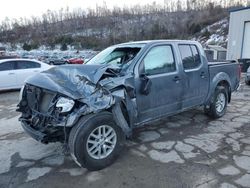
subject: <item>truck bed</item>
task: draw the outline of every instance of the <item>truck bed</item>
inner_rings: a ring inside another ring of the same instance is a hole
[[[210,83],[212,83],[212,79],[219,73],[222,72],[227,73],[225,74],[230,75],[231,87],[232,92],[236,90],[238,88],[238,84],[240,80],[239,67],[239,63],[235,61],[223,61],[221,62],[208,62],[209,71],[210,77]]]

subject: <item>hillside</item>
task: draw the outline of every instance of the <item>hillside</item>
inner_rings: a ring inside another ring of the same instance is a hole
[[[99,7],[95,10],[67,12],[68,11],[55,12],[49,11],[40,18],[32,18],[31,20],[23,19],[10,22],[3,22],[0,26],[0,43],[4,45],[9,44],[8,46],[14,49],[18,47],[29,51],[44,46],[50,49],[61,48],[61,50],[67,50],[69,46],[74,49],[94,49],[98,50],[113,44],[129,41],[156,39],[194,39],[199,41],[204,44],[209,43],[213,43],[226,46],[228,27],[228,16],[229,18],[228,8],[235,6],[237,4],[233,4],[228,7],[214,4],[208,1],[197,0],[197,1],[186,0],[186,6],[177,1],[177,4],[168,4],[165,6],[154,4],[146,6],[140,6],[129,8],[115,8],[112,10],[107,9],[105,6]]]
[[[196,40],[203,44],[203,46],[210,45],[217,45],[225,47],[227,47],[228,36],[229,22],[229,18],[227,17],[223,19],[212,24],[207,26],[198,33],[196,33],[192,39],[195,40]]]

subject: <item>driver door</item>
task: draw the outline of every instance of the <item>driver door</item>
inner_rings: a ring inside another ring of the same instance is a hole
[[[183,77],[178,68],[173,49],[173,45],[167,44],[165,45],[159,45],[151,47],[144,57],[140,64],[138,68],[139,72],[138,78],[136,78],[136,83],[137,89],[136,96],[138,111],[138,120],[137,124],[159,118],[168,114],[171,114],[180,111],[182,108],[183,80]]]

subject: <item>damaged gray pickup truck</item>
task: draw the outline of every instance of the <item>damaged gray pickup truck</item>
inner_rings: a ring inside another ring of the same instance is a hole
[[[240,77],[240,65],[234,61],[209,63],[199,42],[191,41],[167,40],[157,40],[155,41],[143,41],[126,43],[112,46],[104,50],[91,59],[86,65],[69,65],[54,67],[27,80],[20,94],[20,102],[17,110],[22,113],[20,119],[22,126],[27,133],[35,139],[43,143],[55,142],[59,141],[68,145],[71,155],[77,164],[90,170],[99,170],[113,163],[120,153],[126,138],[130,137],[134,128],[144,125],[171,115],[179,113],[197,106],[204,106],[205,113],[213,118],[219,118],[225,114],[227,105],[230,101],[232,92],[236,90],[239,85]]]

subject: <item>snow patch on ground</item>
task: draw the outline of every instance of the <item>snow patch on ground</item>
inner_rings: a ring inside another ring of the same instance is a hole
[[[176,150],[182,153],[185,158],[187,159],[195,157],[199,154],[201,153],[195,152],[193,152],[194,149],[196,149],[192,146],[188,144],[186,144],[180,141],[178,141],[176,146],[175,147]]]
[[[243,169],[244,169],[250,173],[250,157],[246,156],[234,156],[233,158],[237,166]],[[249,182],[250,184],[250,180],[249,178]]]
[[[44,164],[54,166],[54,165],[58,166],[63,164],[64,162],[64,155],[62,154],[60,155],[56,155],[50,156],[46,158],[42,161]]]
[[[45,145],[36,141],[31,138],[24,137],[16,140],[14,142],[10,140],[4,140],[0,141],[0,157],[1,155],[0,162],[0,166],[1,166],[0,170],[0,174],[5,173],[9,171],[11,166],[11,156],[15,154],[15,153],[19,153],[20,157],[25,160],[39,160],[56,154],[58,155],[62,155],[62,151],[60,143],[56,143]],[[53,161],[55,162],[57,159]]]
[[[51,168],[49,167],[43,167],[41,168],[30,168],[28,171],[28,176],[26,180],[26,182],[33,181],[31,180],[35,180],[43,176],[51,171]]]
[[[27,161],[23,161],[19,163],[18,163],[16,167],[29,167],[35,164],[35,162]]]
[[[3,118],[4,119],[0,119],[0,138],[7,136],[5,135],[16,134],[24,132],[19,121],[18,122],[18,117],[20,116],[15,116],[15,117],[9,119]]]
[[[175,141],[167,141],[165,142],[155,142],[151,144],[153,148],[160,150],[168,150],[172,149],[173,145],[174,147]]]
[[[87,180],[91,182],[94,182],[101,179],[102,178],[102,174],[99,172],[92,172],[87,175]]]
[[[139,139],[142,141],[146,142],[153,141],[159,138],[160,138],[160,134],[155,131],[143,131],[145,132],[141,132],[139,136]]]
[[[218,170],[220,174],[225,175],[236,175],[240,173],[239,169],[238,169],[231,165],[229,165],[225,167]]]
[[[237,188],[237,187],[231,184],[227,183],[222,183],[220,187],[221,188]]]
[[[244,175],[235,181],[236,183],[244,187],[250,187],[250,174],[246,174]]]
[[[204,151],[208,153],[212,153],[214,152],[219,148],[221,141],[225,136],[225,135],[217,133],[206,133],[195,136],[190,136],[189,138],[185,139],[184,138],[184,142],[197,147]]]
[[[130,152],[135,155],[141,157],[145,157],[147,156],[140,151],[133,149],[131,149]]]
[[[72,168],[70,169],[64,169],[60,170],[60,172],[67,173],[71,174],[69,175],[72,176],[78,176],[83,175],[86,171],[86,169],[78,168]]]
[[[149,156],[153,159],[159,161],[163,163],[175,162],[176,163],[184,163],[184,160],[180,158],[180,157],[175,150],[174,152],[173,150],[167,153],[155,150],[152,150],[148,152]]]

